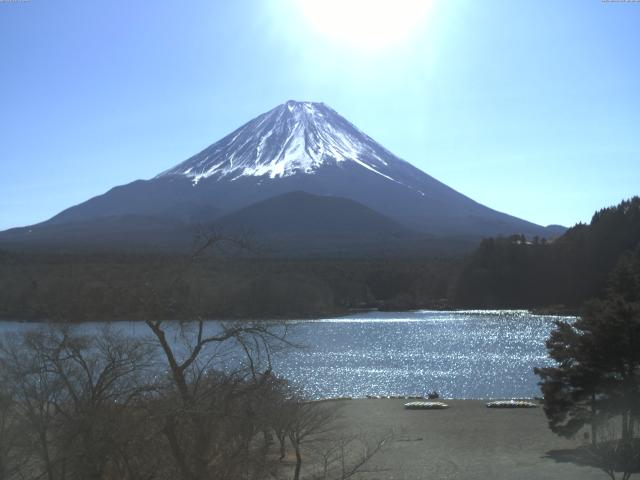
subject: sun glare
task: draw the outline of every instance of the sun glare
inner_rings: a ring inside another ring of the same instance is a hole
[[[313,30],[331,40],[347,47],[356,48],[363,51],[373,52],[403,43],[409,39],[423,24],[430,10],[432,0],[296,0],[303,15]]]

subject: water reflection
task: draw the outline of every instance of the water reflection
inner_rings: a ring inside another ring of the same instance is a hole
[[[278,368],[279,372],[303,385],[309,394],[314,397],[416,394],[437,390],[442,396],[456,398],[488,398],[531,397],[539,394],[537,380],[532,371],[533,367],[548,364],[544,343],[552,328],[555,317],[533,315],[525,311],[468,311],[446,312],[420,311],[416,312],[377,312],[336,319],[330,319],[300,323],[294,331],[295,335],[310,346],[309,350],[289,352]]]

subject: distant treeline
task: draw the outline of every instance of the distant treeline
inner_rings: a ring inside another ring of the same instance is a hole
[[[302,260],[202,257],[194,260],[184,256],[29,254],[1,253],[0,258],[0,319],[45,319],[71,321],[114,319],[141,319],[150,315],[156,318],[173,318],[201,316],[208,318],[276,318],[315,317],[346,313],[354,309],[401,309],[445,306],[459,268],[460,260],[450,259],[324,259]]]
[[[609,273],[626,254],[640,251],[640,198],[636,197],[597,212],[589,225],[578,224],[553,241],[519,236],[484,239],[472,255],[455,258],[393,258],[285,259],[217,256],[211,255],[194,258],[181,255],[0,253],[0,319],[44,319],[74,321],[114,319],[173,318],[201,316],[208,318],[299,318],[343,314],[355,309],[377,308],[391,310],[426,308],[548,308],[556,310],[577,310],[584,301],[603,292]]]

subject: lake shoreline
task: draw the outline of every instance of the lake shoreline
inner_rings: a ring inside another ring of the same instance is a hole
[[[319,316],[313,314],[309,316],[300,315],[265,318],[266,317],[252,317],[205,318],[204,321],[225,322],[262,321],[267,322],[310,321],[321,321],[348,317],[359,314],[378,313],[409,313],[448,312],[452,313],[483,312],[522,312],[537,316],[558,317],[575,317],[580,315],[580,310],[568,308],[544,307],[522,308],[494,308],[490,307],[480,308],[417,308],[399,309],[369,308],[358,308],[333,312]],[[0,317],[0,323],[10,322],[30,324],[71,325],[78,325],[94,323],[120,323],[129,322],[144,323],[145,319],[137,318],[86,319],[79,321],[63,321],[48,319]],[[151,319],[169,322],[183,321],[188,322],[194,322],[198,319],[181,320],[172,318],[164,319]]]
[[[416,401],[434,402],[463,401],[484,402],[486,403],[496,401],[526,401],[537,402],[539,407],[541,407],[542,397],[538,396],[489,397],[485,398],[473,398],[445,397],[429,398],[428,396],[410,395],[371,395],[363,397],[332,397],[312,399],[311,402],[319,403],[332,402],[349,402],[372,401],[388,401],[388,400],[409,402]]]

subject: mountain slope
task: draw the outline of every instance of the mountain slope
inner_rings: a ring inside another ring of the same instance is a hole
[[[249,229],[256,234],[265,235],[294,234],[298,235],[345,234],[364,236],[374,235],[383,237],[396,236],[406,236],[415,234],[404,226],[354,201],[337,197],[319,196],[301,192],[290,192],[251,205],[218,219],[215,224],[227,230],[238,230]]]
[[[130,251],[166,251],[185,250],[192,247],[196,231],[193,226],[172,218],[137,215],[116,215],[85,220],[80,220],[61,223],[45,223],[30,227],[10,229],[0,234],[0,246],[14,250],[23,250],[75,252],[121,250]]]
[[[381,253],[405,247],[410,244],[417,245],[422,241],[429,240],[427,236],[410,230],[387,217],[352,200],[337,197],[313,195],[303,192],[290,192],[261,201],[215,220],[215,230],[240,235],[246,235],[271,253],[286,254],[322,253],[329,254],[339,254],[350,252],[360,255],[368,253]]]
[[[49,225],[84,222],[94,223],[101,218],[136,215],[145,217],[164,218],[187,223],[206,223],[255,203],[291,192],[305,192],[313,195],[338,197],[354,201],[410,229],[435,236],[463,236],[469,238],[518,233],[545,237],[557,232],[486,207],[463,195],[392,154],[326,105],[319,103],[289,101],[257,117],[187,160],[149,180],[140,180],[118,187],[62,212],[46,222],[28,229],[42,229]]]

